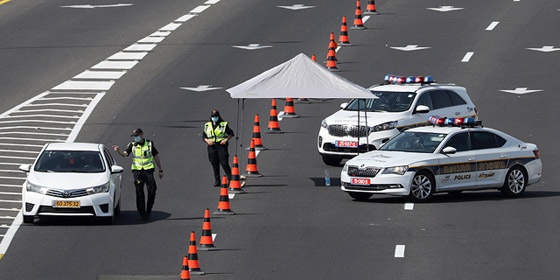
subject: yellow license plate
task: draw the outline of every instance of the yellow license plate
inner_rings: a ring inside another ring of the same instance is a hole
[[[53,203],[53,207],[58,208],[79,208],[80,206],[80,201],[54,201]]]

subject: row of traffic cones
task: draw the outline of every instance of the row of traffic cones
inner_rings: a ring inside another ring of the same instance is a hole
[[[186,280],[190,279],[190,274],[198,275],[202,275],[207,274],[200,268],[200,264],[198,258],[198,253],[196,241],[195,232],[191,231],[188,250],[188,253],[183,259],[182,269],[180,275],[180,280]],[[205,211],[202,234],[200,241],[200,250],[214,250],[216,249],[213,243],[210,220],[209,210],[208,207]]]
[[[334,33],[331,33],[330,37],[329,46],[327,54],[326,66],[329,71],[340,71],[337,66],[337,62],[336,49],[338,46],[334,40]],[[341,25],[340,34],[338,42],[341,46],[351,46],[348,35],[348,29],[347,25],[346,16],[343,16]],[[353,24],[351,27],[351,29],[363,30],[367,28],[363,24],[361,8],[361,2],[358,0],[356,4],[355,16]],[[376,9],[375,2],[374,0],[369,0],[367,5],[365,14],[379,14]]]

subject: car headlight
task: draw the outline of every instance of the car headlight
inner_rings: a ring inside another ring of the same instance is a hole
[[[323,128],[327,128],[327,126],[328,126],[326,121],[324,118],[321,123],[321,125]]]
[[[387,130],[393,129],[397,127],[397,121],[393,121],[384,123],[371,127],[370,128],[370,132],[373,132]]]
[[[85,190],[89,193],[87,194],[94,194],[98,193],[109,192],[110,187],[110,183],[108,181],[108,183],[98,186],[92,187]]]
[[[342,170],[343,173],[346,173],[348,169],[348,165],[346,164],[345,164]]]
[[[409,167],[408,165],[403,165],[405,166],[397,166],[385,168],[382,173],[385,174],[393,174],[404,175],[407,171]]]
[[[48,188],[39,186],[31,183],[29,182],[27,182],[26,186],[26,190],[30,192],[33,192],[42,194],[46,194],[48,190]]]

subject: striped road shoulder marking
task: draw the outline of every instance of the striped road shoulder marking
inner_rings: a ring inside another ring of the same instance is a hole
[[[404,210],[413,210],[414,208],[414,203],[405,203],[404,208]]]
[[[395,248],[394,257],[397,258],[404,258],[405,250],[405,245],[396,245]]]
[[[462,62],[469,62],[472,57],[474,54],[474,52],[467,52],[461,61]]]
[[[495,21],[493,22],[484,30],[488,31],[492,31],[499,23],[498,21]]]

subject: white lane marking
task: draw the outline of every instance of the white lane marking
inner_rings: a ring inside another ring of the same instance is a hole
[[[76,113],[80,114],[84,111],[82,110],[71,110],[53,109],[32,109],[30,110],[20,110],[13,113],[29,113],[48,112],[53,112],[58,113],[62,112],[67,113]],[[24,128],[23,126],[22,128]]]
[[[427,8],[427,9],[435,11],[442,12],[456,11],[464,9],[464,8],[457,8],[453,6],[441,6],[438,8]]]
[[[0,216],[0,219],[14,219],[17,217],[11,216]]]
[[[338,46],[335,50],[335,52],[338,52],[341,48],[341,46]]]
[[[462,62],[469,62],[471,58],[474,54],[474,52],[467,52],[461,61]]]
[[[96,95],[96,96],[91,102],[82,115],[72,130],[72,131],[66,141],[68,143],[74,142],[84,124],[96,106],[104,95],[104,93],[100,93]]]
[[[233,45],[232,47],[237,48],[248,50],[254,50],[266,48],[273,47],[271,46],[262,46],[259,44],[250,44],[246,46],[237,46]]]
[[[235,193],[228,193],[229,200],[230,199],[234,199],[235,195]]]
[[[37,147],[41,148],[45,145],[40,145],[24,144],[8,143],[0,143],[0,145],[5,146],[12,146],[29,147]]]
[[[161,31],[173,31],[177,29],[177,28],[181,26],[181,23],[170,23],[165,26],[159,29]]]
[[[149,53],[145,52],[118,52],[107,58],[107,60],[141,60]]]
[[[64,96],[62,97],[45,97],[38,100],[39,101],[46,101],[63,100],[77,100],[88,101],[92,100],[92,97],[74,97]],[[95,93],[89,93],[92,94],[97,94]]]
[[[56,106],[61,106],[78,107],[87,107],[87,104],[74,104],[56,103],[40,103],[36,104],[30,104],[26,106],[30,107],[34,107],[32,106],[39,107]]]
[[[158,44],[140,44],[135,43],[122,50],[125,51],[150,51],[154,49],[157,45]]]
[[[16,137],[0,137],[1,140],[16,140],[33,141],[40,141],[44,142],[55,141],[63,141],[59,139],[48,139],[34,138]]]
[[[17,166],[21,165],[20,163],[4,162],[0,162],[0,165],[8,165]],[[12,157],[8,157],[6,158],[10,158]]]
[[[11,153],[9,152],[16,153],[28,153],[37,154],[40,152],[38,151],[33,151],[17,150],[8,150],[0,149],[0,153],[1,152],[7,153],[5,152]],[[2,186],[1,183],[0,186]]]
[[[222,87],[212,87],[212,85],[200,85],[196,87],[180,87],[181,89],[188,90],[192,91],[201,92],[212,90],[222,89]]]
[[[150,37],[146,37],[136,42],[141,43],[159,43],[161,42],[166,38],[162,37],[158,37],[156,36],[152,37],[148,36]]]
[[[93,69],[111,69],[128,70],[133,68],[138,62],[139,61],[103,61],[99,63],[90,68]]]
[[[18,210],[18,213],[15,219],[12,223],[11,225],[2,239],[0,243],[0,255],[5,255],[6,252],[12,240],[20,226],[22,222],[22,212]]]
[[[284,111],[280,111],[277,116],[279,122],[280,121],[282,120],[284,115]]]
[[[55,128],[43,127],[25,126],[11,126],[7,127],[4,127],[0,128],[0,130],[19,129],[24,129],[41,130],[71,130],[71,128]]]
[[[212,240],[214,241],[217,235],[218,234],[212,233]]]
[[[22,201],[20,200],[0,200],[0,202],[15,203],[22,203]]]
[[[556,51],[560,50],[560,48],[556,48],[553,46],[544,46],[540,48],[527,48],[525,49],[531,50],[543,52],[547,53]]]
[[[93,90],[97,91],[102,90],[109,90],[115,82],[113,81],[76,81],[71,80],[64,82],[61,84],[54,87],[53,90]]]
[[[39,117],[39,118],[43,117],[48,118],[71,118],[69,119],[78,118],[80,117],[76,116],[67,116],[63,115],[47,114],[22,114],[20,115],[9,116],[5,117],[5,119],[22,118],[35,118]]]
[[[303,4],[294,4],[291,6],[278,6],[276,7],[287,9],[294,11],[295,11],[306,9],[313,8],[316,6],[306,6]]]
[[[255,153],[255,157],[257,157],[261,150],[256,150]]]
[[[492,22],[485,30],[487,31],[491,31],[500,23],[496,21]]]
[[[18,211],[21,209],[15,208],[0,208],[0,211]]]
[[[405,203],[404,208],[406,210],[413,210],[414,206],[414,203]]]
[[[112,80],[116,80],[121,78],[126,72],[127,71],[93,71],[87,70],[73,77],[73,79],[93,79]]]
[[[8,192],[0,192],[0,195],[11,195],[20,196],[23,194],[20,192],[16,193]]]
[[[413,51],[427,49],[432,48],[430,47],[420,47],[417,45],[408,45],[404,47],[390,47],[390,48],[403,51]]]
[[[5,117],[5,116],[9,115],[25,106],[27,106],[32,103],[48,94],[50,92],[46,91],[48,92],[44,92],[26,101],[7,111],[1,114],[0,115],[0,119]]]
[[[176,19],[175,22],[186,22],[186,21],[191,19],[192,18],[197,16],[198,15],[191,14],[187,14],[185,15],[184,15]]]
[[[159,37],[165,37],[171,34],[171,32],[169,31],[157,31],[148,36]]]
[[[34,160],[36,159],[32,157],[25,157],[9,156],[0,156],[0,158],[16,159]],[[3,186],[1,183],[0,186]]]
[[[124,7],[131,6],[134,4],[128,3],[124,4],[120,4],[102,5],[88,5],[90,4],[82,5],[76,5],[64,6],[60,6],[63,8],[68,8],[87,9],[101,8],[105,8]]]
[[[200,13],[204,11],[205,10],[211,6],[208,5],[201,5],[197,7],[190,11],[190,13]]]
[[[544,91],[542,90],[530,90],[527,88],[517,88],[513,90],[499,90],[503,92],[510,93],[520,95],[537,92]]]
[[[27,178],[23,177],[16,177],[4,176],[0,176],[0,179],[7,179],[20,180],[24,180]]]
[[[397,258],[404,258],[405,249],[405,245],[396,245],[395,250],[394,257]]]
[[[364,16],[362,19],[362,23],[363,23],[367,22],[370,18],[370,16]]]

